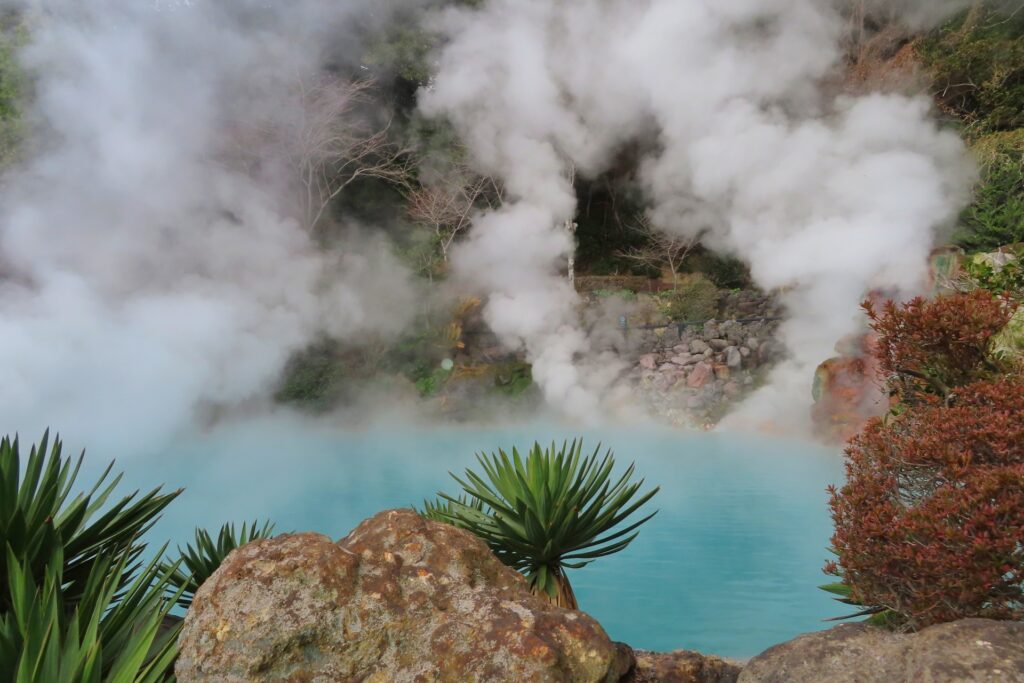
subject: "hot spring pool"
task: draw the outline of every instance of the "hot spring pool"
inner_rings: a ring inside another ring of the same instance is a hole
[[[585,445],[612,447],[621,465],[635,459],[638,475],[662,489],[652,502],[660,512],[627,550],[569,574],[582,608],[600,621],[612,638],[642,649],[669,650],[683,648],[743,658],[803,632],[826,627],[821,619],[841,613],[843,607],[815,587],[827,579],[819,570],[826,559],[831,524],[827,509],[825,487],[841,478],[841,461],[837,452],[801,442],[735,435],[639,430],[585,430]],[[446,473],[474,464],[475,451],[572,438],[574,431],[550,427],[521,427],[496,430],[445,428],[429,430],[373,429],[353,434],[286,422],[224,428],[162,454],[124,454],[117,464],[131,487],[148,488],[160,483],[187,488],[152,532],[153,541],[186,542],[197,524],[213,529],[225,521],[271,518],[279,531],[315,530],[339,539],[361,520],[382,509],[417,505],[440,489],[458,491]],[[94,451],[87,459],[90,477],[110,457]]]

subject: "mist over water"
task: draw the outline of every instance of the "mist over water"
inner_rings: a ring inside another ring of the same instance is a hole
[[[636,476],[663,488],[649,506],[659,511],[628,549],[569,574],[583,610],[597,618],[612,638],[639,648],[666,650],[685,648],[745,658],[799,633],[828,626],[820,620],[838,615],[843,608],[815,587],[828,579],[821,573],[831,528],[827,514],[825,485],[841,481],[841,464],[834,451],[799,441],[710,434],[687,434],[664,428],[584,430],[586,451],[600,444],[613,450],[620,464],[636,461]],[[578,433],[550,423],[526,423],[498,428],[442,427],[425,431],[412,427],[375,427],[360,431],[334,429],[317,422],[279,417],[223,424],[204,436],[187,439],[169,448],[133,454],[117,463],[126,473],[125,487],[148,489],[160,482],[187,488],[150,534],[153,543],[189,541],[194,527],[216,528],[226,520],[273,519],[277,532],[312,529],[338,540],[365,518],[387,508],[419,506],[438,491],[459,492],[447,473],[475,466],[474,453],[574,438]],[[86,458],[86,482],[106,464],[100,457]],[[66,444],[73,452],[80,444],[76,439]]]
[[[271,413],[271,396],[288,356],[324,334],[357,344],[373,334],[395,334],[410,323],[425,293],[374,225],[351,226],[339,218],[340,248],[326,249],[302,226],[293,158],[286,149],[251,134],[271,130],[276,144],[301,123],[294,93],[325,73],[359,72],[366,32],[389,24],[396,12],[437,7],[429,2],[95,1],[48,0],[3,5],[30,9],[29,43],[19,56],[33,77],[31,155],[5,175],[0,198],[0,410],[3,430],[33,435],[49,424],[103,449],[169,444],[231,413]],[[972,175],[957,137],[936,127],[926,100],[893,95],[837,96],[823,86],[839,66],[843,18],[831,3],[803,0],[561,2],[490,0],[477,6],[424,11],[424,23],[443,36],[430,84],[418,94],[422,113],[452,122],[478,171],[496,176],[508,190],[505,205],[474,217],[474,228],[453,253],[452,288],[486,297],[486,320],[509,348],[524,350],[551,412],[585,424],[632,411],[620,379],[623,361],[580,325],[577,297],[563,274],[575,241],[564,229],[577,207],[572,179],[600,174],[624,148],[636,151],[640,161],[635,179],[660,230],[703,235],[707,246],[744,259],[761,287],[781,289],[790,314],[782,333],[791,358],[736,417],[797,428],[808,412],[810,374],[841,336],[858,327],[856,304],[873,287],[911,294],[926,277],[925,257],[962,202]],[[891,7],[916,26],[932,23],[964,4],[905,1]],[[369,410],[384,416],[389,400]]]

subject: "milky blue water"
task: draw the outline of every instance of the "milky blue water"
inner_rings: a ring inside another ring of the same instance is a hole
[[[612,638],[642,649],[669,650],[682,648],[746,658],[797,634],[826,627],[822,620],[843,610],[816,587],[827,579],[821,572],[831,530],[824,488],[842,477],[839,453],[810,444],[745,435],[701,434],[652,429],[586,430],[587,444],[611,446],[621,464],[635,460],[638,474],[662,489],[651,504],[661,510],[626,551],[569,573],[582,609],[599,620]],[[440,489],[458,491],[446,474],[474,464],[474,452],[575,436],[575,432],[555,427],[520,427],[497,430],[445,428],[431,430],[379,429],[350,433],[282,421],[220,429],[164,452],[122,458],[118,464],[130,487],[185,486],[186,490],[151,533],[155,541],[187,542],[195,525],[217,528],[223,521],[270,517],[279,531],[315,530],[339,539],[361,520],[383,509],[417,504]],[[105,463],[100,454],[88,458],[91,469]]]

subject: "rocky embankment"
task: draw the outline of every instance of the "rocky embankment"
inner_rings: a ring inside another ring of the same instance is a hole
[[[743,398],[758,385],[762,376],[781,355],[783,346],[775,339],[781,311],[770,297],[750,291],[732,293],[723,309],[726,315],[732,314],[732,318],[645,331],[631,375],[638,394],[652,413],[678,425],[707,425],[716,422],[731,404]]]
[[[765,651],[746,665],[694,652],[649,653],[612,641],[596,621],[584,613],[559,608],[529,593],[524,577],[502,564],[480,539],[461,529],[425,520],[411,510],[391,510],[369,518],[338,543],[316,533],[287,534],[247,545],[231,553],[218,570],[197,592],[181,633],[175,673],[181,682],[282,681],[388,683],[418,682],[561,683],[772,683],[834,682],[888,683],[903,681],[1006,683],[1024,682],[1024,623],[971,620],[933,627],[915,635],[894,634],[862,625],[847,625],[801,637]]]

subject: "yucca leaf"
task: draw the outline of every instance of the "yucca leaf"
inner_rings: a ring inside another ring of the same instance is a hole
[[[450,474],[463,491],[459,498],[442,492],[434,504],[425,503],[424,516],[461,526],[482,538],[502,561],[525,574],[535,592],[554,598],[562,593],[571,600],[571,588],[564,576],[564,569],[584,567],[589,560],[623,550],[636,536],[636,529],[652,518],[652,514],[623,528],[617,527],[657,494],[657,488],[638,496],[644,482],[631,482],[635,467],[631,464],[613,481],[614,455],[608,450],[602,457],[600,445],[591,455],[583,456],[582,441],[574,440],[557,448],[554,443],[546,450],[535,442],[524,459],[515,447],[509,454],[499,449],[497,453],[476,455],[482,474],[467,468],[462,476]]]

